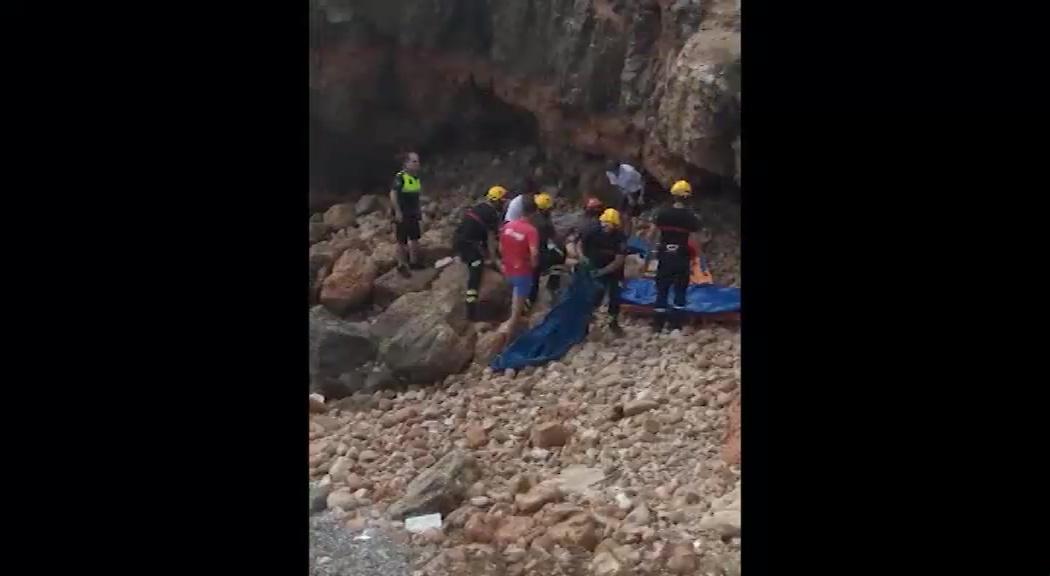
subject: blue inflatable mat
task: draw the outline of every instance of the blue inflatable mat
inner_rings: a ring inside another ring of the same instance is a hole
[[[740,290],[736,288],[706,284],[693,284],[687,287],[685,312],[696,314],[713,314],[740,311]],[[621,295],[623,303],[641,306],[652,306],[655,302],[656,297],[655,280],[640,278],[625,281]],[[636,236],[628,238],[628,250],[638,254],[645,259],[649,252],[649,246],[646,241]],[[707,271],[707,260],[701,255],[701,269]]]
[[[576,344],[585,338],[593,312],[596,284],[589,274],[581,270],[574,274],[572,283],[563,293],[560,299],[537,326],[523,333],[491,361],[490,366],[493,370],[519,369],[529,366],[538,366],[561,358]]]
[[[713,314],[740,311],[740,288],[735,288],[715,285],[695,284],[687,287],[685,312],[696,314]],[[625,281],[621,294],[621,298],[624,303],[642,306],[651,306],[655,303],[656,295],[655,281],[647,279],[633,279]]]

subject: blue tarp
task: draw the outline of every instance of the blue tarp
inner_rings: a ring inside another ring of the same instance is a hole
[[[520,369],[530,365],[537,366],[561,358],[576,344],[584,339],[593,313],[597,282],[585,271],[581,269],[575,273],[571,284],[540,324],[519,336],[490,363],[492,370]],[[711,314],[740,311],[740,288],[698,284],[687,287],[685,312],[695,314]],[[656,294],[654,280],[638,278],[625,281],[621,293],[623,303],[643,306],[653,306]],[[648,247],[644,240],[632,236],[628,241],[629,247],[636,249],[644,259],[648,251]]]
[[[685,312],[695,314],[711,314],[731,312],[738,312],[740,308],[740,292],[739,288],[711,285],[695,284],[687,287]],[[656,294],[655,281],[647,279],[632,279],[624,282],[621,297],[624,303],[642,306],[652,306],[655,302]],[[668,296],[673,299],[673,294]]]
[[[559,359],[567,353],[571,347],[584,339],[593,313],[596,283],[586,271],[578,270],[574,275],[571,285],[564,291],[559,300],[538,325],[518,337],[499,355],[490,364],[493,370],[520,369],[530,365],[537,366]]]

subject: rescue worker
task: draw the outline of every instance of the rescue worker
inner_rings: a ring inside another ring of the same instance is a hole
[[[684,201],[692,195],[691,185],[682,179],[673,184],[670,191],[673,198],[673,203],[660,209],[655,215],[652,240],[655,245],[658,265],[655,279],[656,289],[655,314],[652,326],[654,331],[660,332],[667,323],[670,329],[680,328],[682,324],[682,311],[686,304],[686,294],[691,273],[690,243],[694,241],[698,251],[700,246],[699,232],[701,228],[699,220],[695,213],[684,205]],[[673,303],[675,314],[668,314],[668,290],[674,290]]]
[[[530,293],[534,271],[539,266],[539,241],[538,232],[529,219],[536,211],[535,203],[531,199],[522,203],[522,217],[504,225],[500,235],[500,249],[502,256],[503,272],[512,287],[512,308],[510,317],[504,327],[508,341],[513,341],[522,324],[526,301]]]
[[[531,220],[538,233],[540,255],[539,260],[539,265],[534,272],[532,285],[527,303],[527,309],[531,309],[537,300],[542,273],[550,272],[546,286],[552,301],[556,300],[561,281],[560,268],[566,261],[566,253],[559,243],[554,225],[551,216],[553,201],[550,195],[546,193],[539,193],[534,196],[534,203],[537,210]]]
[[[421,269],[418,244],[421,234],[420,223],[421,219],[420,198],[422,187],[419,176],[420,160],[417,153],[411,152],[405,155],[402,170],[395,175],[390,191],[390,196],[397,248],[398,272],[405,277],[411,276],[410,269]]]
[[[599,306],[606,295],[608,302],[609,327],[617,336],[622,335],[623,331],[618,322],[620,303],[620,293],[627,247],[627,238],[620,228],[621,224],[619,211],[609,207],[599,217],[600,227],[590,227],[585,231],[580,243],[583,255],[591,269],[591,274],[598,282],[599,288],[596,294],[595,306]]]
[[[493,186],[488,190],[484,201],[467,209],[453,236],[453,246],[460,259],[468,268],[467,288],[465,297],[467,318],[471,321],[477,321],[478,317],[477,303],[483,274],[483,267],[486,256],[493,265],[498,261],[496,236],[499,232],[501,221],[501,215],[507,191],[501,186]]]
[[[569,258],[579,260],[581,255],[579,247],[579,242],[584,232],[590,227],[595,227],[599,226],[599,218],[605,208],[604,204],[597,198],[591,197],[585,202],[584,217],[568,234],[566,240],[566,247]]]
[[[621,196],[619,210],[623,218],[623,232],[629,237],[633,230],[633,221],[641,214],[644,201],[644,183],[641,173],[629,164],[612,161],[607,168],[606,175],[609,181],[619,192]]]

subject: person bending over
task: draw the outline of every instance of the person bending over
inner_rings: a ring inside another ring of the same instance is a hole
[[[644,201],[644,183],[641,173],[629,164],[612,161],[607,168],[606,175],[611,185],[618,190],[621,198],[619,210],[623,219],[622,231],[629,237],[633,230],[633,222],[641,213]]]
[[[623,279],[627,239],[620,227],[620,215],[617,210],[610,208],[604,211],[599,218],[600,226],[588,228],[581,241],[582,252],[591,270],[591,274],[598,282],[599,286],[596,295],[595,306],[600,305],[607,295],[609,322],[609,328],[619,337],[623,332],[618,322],[621,284]]]
[[[453,246],[462,262],[467,265],[468,271],[467,287],[465,297],[467,318],[471,321],[478,321],[478,297],[486,257],[494,264],[498,259],[496,253],[496,239],[501,223],[501,216],[506,190],[500,186],[493,186],[488,191],[484,201],[467,209],[453,235]]]
[[[531,309],[538,297],[540,279],[543,273],[549,272],[546,286],[551,298],[552,302],[556,300],[560,286],[562,266],[566,261],[566,253],[559,241],[552,219],[553,200],[549,194],[545,193],[535,194],[534,201],[537,210],[530,221],[538,232],[538,242],[540,254],[538,267],[534,270],[532,286],[526,305],[527,309]]]

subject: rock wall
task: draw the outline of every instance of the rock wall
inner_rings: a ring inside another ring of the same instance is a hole
[[[452,126],[475,126],[479,131],[513,131],[513,127],[497,125],[491,97],[534,115],[536,134],[549,158],[570,155],[595,161],[611,156],[638,162],[663,186],[683,176],[695,182],[738,179],[740,33],[738,0],[511,0],[311,0],[311,55],[312,141],[321,159],[325,145],[339,157],[353,156],[358,164],[343,169],[363,174],[378,163],[393,170],[392,151],[428,146]],[[311,165],[311,189],[323,188],[320,165]]]

